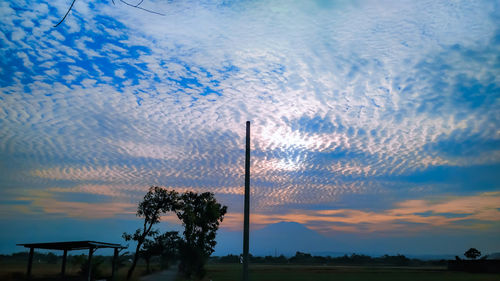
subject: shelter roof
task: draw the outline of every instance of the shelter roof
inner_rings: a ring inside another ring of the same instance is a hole
[[[51,250],[80,250],[94,248],[92,249],[103,248],[126,248],[120,244],[92,241],[70,241],[68,242],[56,242],[42,243],[38,243],[16,244],[28,248],[48,249]]]

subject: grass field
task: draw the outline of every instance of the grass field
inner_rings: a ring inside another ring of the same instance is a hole
[[[392,281],[474,281],[478,280],[487,281],[500,280],[500,274],[481,274],[457,272],[448,271],[444,268],[404,267],[390,267],[380,266],[376,267],[354,266],[316,266],[294,265],[250,265],[250,281],[353,281],[355,280]],[[221,281],[234,281],[241,280],[241,265],[237,264],[214,264],[206,266],[208,273],[204,280]]]
[[[19,280],[26,272],[27,262],[21,262],[17,261],[15,262],[0,262],[0,281]],[[32,275],[35,281],[38,278],[56,277],[60,274],[61,268],[61,263],[52,264],[46,263],[41,263],[34,261],[32,267]],[[68,264],[66,270],[67,275],[72,276],[76,276],[80,270],[79,266]],[[145,266],[139,263],[136,268],[135,273],[131,281],[135,281],[139,280],[140,273],[145,272]],[[111,276],[111,265],[103,264],[100,269],[104,276]],[[120,268],[117,273],[118,280],[125,280],[125,278],[128,267],[124,268]]]
[[[357,280],[376,281],[477,281],[500,281],[500,274],[479,274],[447,271],[445,267],[401,267],[379,266],[372,267],[364,266],[319,266],[297,265],[250,265],[250,281],[353,281]],[[202,280],[207,281],[237,281],[241,280],[241,270],[242,266],[239,264],[207,264],[207,276]],[[26,269],[26,263],[6,263],[4,262],[0,264],[0,280],[5,281],[14,280],[13,277],[23,275]],[[60,272],[60,264],[53,264],[33,263],[33,273],[34,277],[55,276]],[[118,280],[125,280],[125,275],[127,268],[122,268],[118,273]],[[76,274],[79,268],[68,265],[67,272],[71,274]],[[144,271],[144,266],[139,265],[134,280],[138,280],[139,272]],[[111,269],[105,265],[102,269],[106,273]],[[176,281],[185,281],[181,277]]]

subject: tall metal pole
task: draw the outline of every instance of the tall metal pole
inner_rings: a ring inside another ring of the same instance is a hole
[[[248,267],[249,245],[249,216],[250,208],[249,210],[250,184],[250,121],[246,121],[246,146],[245,169],[245,184],[244,219],[244,224],[243,247],[243,281],[248,281]]]

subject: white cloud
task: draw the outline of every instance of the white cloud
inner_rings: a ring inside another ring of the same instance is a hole
[[[120,78],[125,78],[124,73],[125,75],[125,70],[121,69],[118,69],[114,71],[115,76],[116,76]]]
[[[477,108],[453,104],[460,73],[484,85],[500,83],[494,63],[498,45],[488,52],[487,44],[498,25],[489,16],[492,3],[460,2],[455,6],[433,1],[393,1],[383,6],[376,2],[344,3],[320,8],[315,2],[263,1],[239,2],[223,5],[201,1],[149,2],[152,8],[167,14],[163,18],[124,6],[101,4],[93,11],[81,2],[58,29],[51,28],[59,17],[49,12],[47,4],[36,4],[30,12],[16,11],[2,4],[2,23],[11,30],[0,33],[5,52],[12,50],[25,68],[17,67],[14,81],[2,82],[0,113],[3,121],[0,133],[0,152],[12,158],[21,153],[33,169],[21,168],[20,173],[36,181],[104,182],[147,186],[152,183],[214,190],[234,187],[241,178],[244,141],[244,121],[252,120],[253,177],[256,181],[256,205],[262,208],[292,204],[328,203],[340,199],[343,194],[375,193],[383,189],[384,181],[371,181],[371,177],[399,176],[441,165],[462,166],[496,164],[500,158],[498,148],[469,155],[448,155],[427,148],[431,144],[457,137],[458,132],[464,132],[456,142],[477,134],[481,140],[498,140],[498,98]],[[31,33],[13,23],[23,17],[36,23]],[[68,6],[63,0],[49,4],[62,16]],[[485,53],[475,60],[463,57],[467,50]],[[77,190],[92,193],[97,189],[85,185]],[[308,127],[317,124],[332,127],[322,130]],[[440,83],[451,85],[436,92]],[[466,51],[453,51],[456,44]],[[304,119],[307,124],[292,125]]]

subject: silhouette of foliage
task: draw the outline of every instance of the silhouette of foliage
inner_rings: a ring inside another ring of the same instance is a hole
[[[124,252],[120,252],[117,258],[115,266],[118,271],[119,269],[127,266],[128,262],[131,258],[130,252],[126,251]]]
[[[283,255],[281,255],[277,257],[268,256],[264,257],[264,262],[267,263],[286,263],[288,261],[286,257]]]
[[[47,262],[50,264],[56,264],[58,259],[58,258],[54,253],[50,252],[48,253],[47,254]]]
[[[127,274],[127,279],[129,281],[137,264],[141,248],[148,237],[154,237],[158,232],[152,229],[153,225],[160,223],[160,216],[165,213],[170,211],[174,211],[178,209],[179,194],[175,191],[169,191],[163,188],[156,186],[152,186],[144,197],[143,201],[139,203],[138,209],[136,215],[140,217],[144,218],[143,229],[137,229],[134,234],[123,233],[122,237],[127,241],[131,241],[132,240],[137,242],[136,250],[134,256],[131,266]]]
[[[312,260],[312,255],[308,253],[304,253],[299,251],[297,251],[295,255],[296,256],[291,257],[290,260],[291,263],[310,263]]]
[[[385,255],[380,257],[372,257],[365,255],[358,254],[346,255],[338,257],[324,256],[314,256],[308,253],[301,252],[297,252],[294,256],[287,259],[285,256],[281,255],[277,257],[268,256],[264,257],[254,256],[250,255],[250,262],[253,264],[259,263],[268,264],[318,264],[327,265],[325,264],[337,265],[341,264],[346,265],[393,265],[397,266],[420,265],[444,265],[448,262],[446,260],[426,261],[425,262],[417,259],[410,259],[403,255],[397,255],[393,256],[389,255]],[[217,263],[235,263],[239,262],[238,256],[229,255],[227,256],[211,258],[211,261]]]
[[[103,274],[101,265],[104,263],[104,258],[100,256],[95,256],[92,260],[91,269],[91,279],[94,280],[98,277],[101,277]],[[80,264],[80,269],[79,274],[84,277],[88,276],[88,274],[89,266],[87,261],[84,262]]]
[[[465,252],[464,255],[466,257],[470,259],[474,260],[480,256],[481,256],[481,252],[478,250],[474,248],[471,248]]]
[[[84,254],[80,254],[80,255],[69,256],[69,261],[72,266],[80,268],[79,269],[78,274],[83,277],[89,276],[88,275],[88,268],[89,270],[88,261],[88,256]],[[101,266],[105,261],[105,259],[101,256],[94,256],[92,260],[91,271],[91,278],[94,279],[97,277],[104,275],[102,273]]]
[[[220,263],[239,263],[240,259],[240,257],[239,256],[230,254],[230,255],[225,256],[216,258],[216,261]]]
[[[150,265],[151,258],[155,256],[160,256],[162,261],[162,267],[168,267],[168,263],[176,257],[179,240],[178,232],[173,231],[171,232],[167,232],[161,235],[155,234],[153,239],[146,239],[140,251],[140,255],[146,262],[146,269],[148,273],[151,272]]]
[[[184,227],[184,236],[179,245],[180,258],[181,262],[179,268],[188,278],[194,274],[198,277],[203,277],[205,273],[204,266],[209,257],[214,252],[216,233],[219,225],[227,211],[227,207],[220,204],[215,199],[214,194],[208,192],[199,194],[191,192],[187,192],[181,195],[179,203],[181,207],[176,211],[177,217],[181,220]]]
[[[145,239],[145,240],[139,253],[139,256],[145,260],[146,264],[146,272],[149,273],[151,272],[150,265],[150,261],[152,257],[160,254],[159,249],[160,248],[156,245],[156,241],[151,239]]]
[[[152,186],[138,207],[137,216],[144,218],[143,227],[132,234],[124,233],[123,238],[127,241],[136,241],[137,245],[133,260],[127,275],[127,281],[131,278],[139,257],[143,257],[150,272],[149,262],[153,256],[160,256],[163,264],[166,265],[178,255],[181,262],[179,268],[188,278],[194,274],[199,277],[204,275],[204,265],[214,250],[216,243],[215,238],[219,225],[227,211],[227,207],[220,204],[216,201],[213,193],[202,193],[186,192],[180,195],[174,190],[169,191],[160,187]],[[173,210],[182,222],[184,228],[183,237],[179,239],[178,232],[169,232],[159,235],[158,231],[151,228],[160,221],[160,215]]]
[[[86,264],[87,263],[87,259],[86,255],[82,254],[78,255],[69,256],[69,261],[72,266],[76,267],[80,267],[81,270],[82,265]]]
[[[178,247],[179,249],[180,238],[177,231],[170,231],[172,232],[167,232],[161,235],[156,238],[157,242],[156,242],[160,249],[161,267],[163,268],[167,268],[170,262],[174,260],[178,257]]]

